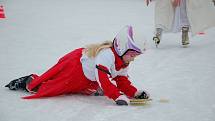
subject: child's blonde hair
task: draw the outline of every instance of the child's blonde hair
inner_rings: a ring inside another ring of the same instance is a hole
[[[93,44],[87,45],[84,51],[87,56],[91,58],[94,58],[101,50],[105,48],[109,48],[113,46],[112,41],[105,41],[105,42],[97,44]]]

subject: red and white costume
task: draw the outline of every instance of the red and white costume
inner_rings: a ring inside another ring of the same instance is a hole
[[[60,59],[58,63],[45,73],[43,75],[39,76],[32,81],[28,86],[29,90],[31,90],[39,86],[38,92],[32,96],[24,97],[26,99],[44,97],[54,96],[62,94],[75,93],[79,93],[90,94],[95,92],[100,86],[104,92],[104,94],[110,98],[115,100],[120,95],[120,91],[124,93],[129,97],[133,97],[137,90],[131,83],[128,79],[127,72],[128,66],[124,64],[122,60],[116,53],[112,47],[107,49],[103,49],[95,58],[90,58],[84,54],[82,54],[83,49],[78,49],[73,51]],[[116,81],[116,85],[111,82]],[[112,77],[112,80],[108,79]]]
[[[23,98],[27,99],[54,96],[63,94],[76,93],[80,93],[89,95],[97,91],[97,89],[101,88],[106,96],[114,100],[118,98],[122,93],[129,97],[133,97],[137,91],[135,87],[131,85],[131,83],[128,78],[127,69],[128,71],[128,66],[123,61],[121,57],[128,49],[134,49],[137,51],[141,51],[134,45],[133,38],[132,28],[129,26],[125,28],[124,34],[120,34],[115,38],[113,43],[114,47],[103,49],[97,54],[95,58],[90,58],[83,52],[83,48],[77,49],[69,53],[60,59],[56,65],[55,65],[46,72],[40,76],[35,76],[36,78],[31,81],[27,86],[28,90],[33,90],[38,87],[37,93],[33,95],[25,97]],[[128,42],[124,44],[121,43],[120,35],[124,35],[127,36]],[[123,44],[126,47],[122,48]],[[115,84],[113,83],[115,80]]]
[[[110,98],[115,99],[120,95],[120,91],[126,94],[128,96],[132,98],[137,90],[134,86],[132,86],[130,81],[128,79],[128,73],[127,75],[128,66],[124,64],[124,63],[120,57],[117,54],[113,48],[107,48],[109,49],[104,49],[95,57],[97,58],[90,58],[85,55],[82,56],[81,60],[83,68],[83,71],[86,77],[91,80],[96,80],[100,86],[103,90],[105,95],[109,97]],[[111,82],[114,81],[116,82],[116,86],[114,83]],[[110,77],[111,79],[111,80],[109,79]]]

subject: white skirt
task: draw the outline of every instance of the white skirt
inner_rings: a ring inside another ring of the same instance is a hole
[[[186,5],[186,0],[181,0],[181,3],[179,7],[178,5],[175,9],[175,12],[173,21],[172,26],[172,30],[170,31],[175,32],[181,32],[181,28],[184,27],[188,27],[190,26],[189,21],[187,16]]]

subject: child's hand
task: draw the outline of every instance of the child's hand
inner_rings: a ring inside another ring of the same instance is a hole
[[[130,102],[128,98],[124,95],[120,95],[115,101],[117,105],[128,105]]]
[[[152,0],[145,0],[146,2],[147,7]]]
[[[138,99],[147,99],[151,96],[150,95],[147,91],[143,90],[140,90],[135,93],[135,98]]]

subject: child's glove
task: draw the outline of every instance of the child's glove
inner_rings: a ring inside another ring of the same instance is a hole
[[[147,99],[151,96],[150,95],[147,91],[143,90],[140,90],[136,92],[134,97],[137,99]]]
[[[130,101],[125,95],[120,95],[115,101],[117,105],[128,105]]]

